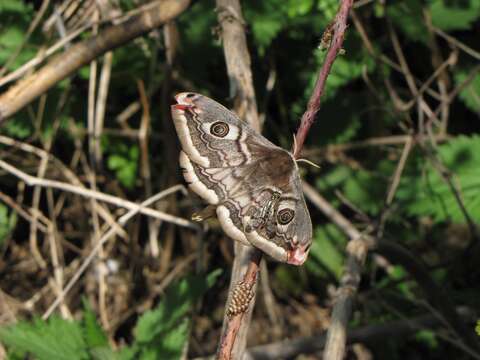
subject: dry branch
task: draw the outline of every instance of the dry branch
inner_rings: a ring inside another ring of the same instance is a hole
[[[404,319],[381,324],[368,325],[349,331],[347,337],[347,343],[352,344],[358,342],[371,342],[389,337],[401,337],[410,335],[419,330],[435,328],[442,325],[442,320],[432,314],[428,314],[409,319]],[[256,346],[248,349],[245,360],[255,359],[256,360],[275,360],[281,358],[293,358],[301,354],[311,354],[322,351],[326,342],[326,333],[322,333],[317,335],[286,340],[265,345]],[[457,316],[464,322],[470,322],[476,319],[474,312],[471,309],[460,307],[456,309]]]
[[[1,168],[22,180],[29,186],[38,186],[48,188],[57,189],[77,194],[85,197],[110,203],[131,210],[135,210],[143,214],[184,227],[193,229],[197,229],[197,225],[187,220],[149,208],[143,206],[133,202],[126,200],[107,194],[92,190],[81,188],[81,187],[53,180],[43,179],[31,176],[25,173],[2,160],[0,160],[0,168]]]
[[[62,301],[70,290],[75,284],[91,263],[97,255],[98,252],[102,247],[114,234],[114,229],[110,228],[95,245],[88,256],[84,260],[81,265],[72,278],[43,315],[42,318],[47,319]],[[142,212],[145,206],[149,206],[157,201],[170,194],[177,191],[184,190],[184,186],[177,185],[159,193],[139,204],[137,208],[132,209],[128,212],[119,218],[118,223],[123,226],[133,217],[137,214]]]
[[[383,256],[393,263],[402,265],[411,275],[419,285],[428,301],[441,315],[443,320],[450,329],[457,335],[459,342],[465,344],[464,349],[474,354],[480,354],[480,345],[478,341],[478,337],[472,330],[468,328],[455,311],[455,307],[446,290],[435,282],[430,275],[425,265],[409,251],[398,244],[398,241],[377,240],[375,247],[371,250]]]
[[[190,0],[165,0],[156,2],[156,6],[134,16],[124,23],[108,27],[97,35],[73,46],[63,53],[58,55],[41,69],[21,80],[0,96],[0,124],[60,81],[66,78],[74,72],[106,52],[122,45],[135,38],[148,32],[181,14],[189,6]]]

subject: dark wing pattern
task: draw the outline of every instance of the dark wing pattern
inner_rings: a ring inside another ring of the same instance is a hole
[[[180,154],[180,164],[185,178],[190,188],[209,203],[217,206],[216,212],[223,229],[230,237],[243,243],[255,246],[279,261],[300,265],[305,261],[311,241],[312,229],[310,217],[306,206],[296,163],[290,153],[274,145],[243,122],[233,113],[213,100],[198,94],[190,93],[182,93],[175,96],[178,104],[172,106],[172,116],[183,150]]]

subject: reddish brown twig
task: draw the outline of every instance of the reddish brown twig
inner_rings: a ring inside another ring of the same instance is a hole
[[[300,126],[295,136],[296,142],[296,146],[294,150],[294,157],[298,158],[303,147],[305,140],[310,128],[314,122],[315,116],[319,110],[321,105],[320,99],[324,91],[327,77],[336,58],[342,47],[343,42],[347,25],[347,20],[350,8],[351,8],[354,0],[343,0],[334,21],[333,25],[328,25],[329,37],[333,30],[333,36],[323,64],[318,76],[313,93],[312,94],[308,103],[306,112],[302,115]]]
[[[247,312],[241,311],[235,314],[227,314],[228,318],[225,324],[217,353],[217,359],[225,360],[232,359],[232,352],[236,337],[241,327],[242,321]],[[252,248],[249,255],[250,255],[249,264],[242,281],[243,286],[245,286],[248,291],[253,292],[257,281],[259,269],[260,269],[259,265],[262,257],[262,253],[256,249]],[[253,307],[253,302],[250,302],[249,307]],[[231,286],[230,293],[234,290]],[[237,286],[239,284],[232,284],[233,286]],[[232,295],[228,301],[231,302]],[[232,304],[228,304],[229,308]]]

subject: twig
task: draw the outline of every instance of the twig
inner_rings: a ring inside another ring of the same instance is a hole
[[[228,309],[227,314],[228,320],[222,333],[222,337],[220,341],[219,348],[217,354],[217,359],[223,360],[240,358],[242,352],[233,351],[237,335],[241,329],[242,321],[246,314],[244,310],[237,313],[230,314]],[[248,268],[244,275],[241,283],[249,294],[254,295],[259,269],[259,264],[262,257],[262,252],[252,248],[248,248],[248,254],[251,256],[248,260]],[[231,286],[229,290],[229,299],[228,304],[231,306],[234,295],[235,288]],[[230,283],[231,285],[238,286],[239,284]],[[249,307],[252,308],[252,304],[248,303]],[[242,337],[247,336],[244,333]]]
[[[0,200],[10,207],[19,215],[27,221],[32,222],[34,217],[30,214],[34,212],[34,210],[30,208],[28,210],[23,208],[19,203],[15,202],[12,198],[0,191]],[[50,221],[46,217],[39,213],[39,217],[45,224],[38,222],[37,225],[38,229],[44,233],[48,233],[50,224]]]
[[[95,162],[93,167],[99,169],[102,163],[102,156],[100,143],[101,139],[101,135],[103,131],[105,115],[109,84],[110,84],[110,79],[113,56],[112,51],[108,51],[104,56],[99,82],[98,95],[96,101],[94,135],[93,133],[94,145],[94,160]]]
[[[68,50],[53,59],[46,65],[35,73],[27,77],[0,96],[0,124],[4,121],[60,81],[64,79],[80,68],[107,51],[115,48],[141,35],[146,33],[177,16],[187,8],[190,2],[189,0],[166,0],[159,2],[155,2],[156,6],[151,9],[131,18],[129,22],[112,26],[104,30],[100,34],[73,46]]]
[[[77,186],[57,181],[36,178],[25,173],[2,160],[0,160],[0,168],[23,180],[28,186],[39,186],[47,188],[53,188],[77,194],[86,197],[106,202],[131,210],[136,210],[142,214],[146,215],[184,227],[194,229],[198,229],[197,225],[187,220],[149,208],[144,207],[136,203],[126,200],[107,194],[87,189],[83,189]]]
[[[381,324],[368,325],[349,331],[347,338],[347,343],[352,344],[358,342],[370,342],[387,338],[397,338],[414,333],[416,331],[424,329],[430,329],[442,325],[442,321],[434,315],[428,314],[409,319],[399,320]],[[256,360],[275,360],[281,358],[293,358],[301,354],[312,354],[323,350],[326,342],[326,332],[308,337],[302,337],[264,345],[256,346],[248,349],[245,360],[255,359]],[[474,312],[468,308],[462,307],[458,307],[456,311],[459,317],[465,322],[470,322],[476,319]]]
[[[353,297],[359,286],[361,268],[365,260],[368,248],[367,242],[362,239],[362,235],[332,207],[325,201],[317,196],[317,200],[323,203],[324,209],[332,215],[336,214],[337,221],[342,224],[351,240],[347,247],[348,257],[345,272],[341,279],[337,297],[332,316],[332,323],[329,329],[325,354],[325,359],[343,359],[345,351],[346,337],[346,328],[352,307]],[[303,114],[300,125],[295,137],[295,146],[293,150],[294,157],[298,159],[304,144],[307,135],[321,106],[321,96],[324,90],[327,77],[336,58],[342,48],[347,24],[348,15],[354,0],[342,0],[333,24],[329,27],[329,31],[333,31],[333,36],[323,64],[318,76],[314,89],[307,106],[307,111]],[[304,188],[305,194],[309,190]]]
[[[91,252],[85,259],[77,271],[56,299],[42,316],[42,319],[47,319],[61,302],[62,302],[66,295],[78,280],[96,256],[101,247],[107,242],[114,233],[114,229],[112,227],[95,245]],[[118,223],[122,226],[135,215],[143,212],[145,206],[149,206],[160,199],[176,191],[183,191],[184,187],[181,185],[177,185],[159,193],[143,202],[142,203],[119,218]]]
[[[138,139],[140,144],[140,149],[141,153],[140,160],[140,173],[144,183],[146,197],[150,197],[152,194],[152,190],[151,175],[149,157],[149,146],[150,120],[151,122],[150,113],[150,106],[145,87],[144,81],[138,80],[137,85],[140,97],[140,101],[142,106],[142,113]],[[148,220],[149,232],[149,242],[151,255],[156,258],[158,258],[160,251],[158,241],[159,226],[158,221],[151,219]]]
[[[338,226],[352,239],[347,246],[348,258],[345,270],[341,280],[341,286],[338,290],[337,297],[332,316],[332,324],[329,328],[324,355],[324,359],[342,359],[344,354],[347,334],[346,327],[353,302],[353,297],[359,286],[361,266],[365,260],[368,249],[372,249],[393,262],[402,264],[415,279],[424,292],[427,298],[442,315],[456,332],[460,339],[465,339],[465,345],[473,352],[478,351],[478,345],[458,319],[453,310],[453,305],[440,287],[436,285],[422,265],[417,259],[406,250],[391,242],[377,240],[367,235],[363,235],[341,214],[335,209],[319,194],[310,185],[303,183],[304,191],[308,198],[333,222]]]
[[[385,257],[391,262],[401,264],[414,278],[424,292],[425,296],[432,306],[437,309],[447,323],[457,335],[458,339],[468,347],[471,353],[477,353],[477,357],[479,357],[480,346],[478,342],[476,334],[465,326],[465,325],[460,319],[455,311],[454,305],[443,287],[437,285],[430,275],[428,271],[421,261],[407,250],[399,245],[398,242],[381,240],[376,242],[375,247],[371,250]]]
[[[43,0],[39,10],[37,12],[34,19],[32,20],[26,33],[23,38],[21,43],[14,51],[9,57],[5,63],[0,70],[0,76],[4,76],[3,75],[11,65],[20,53],[29,39],[31,35],[37,27],[44,15],[49,6],[50,0]]]
[[[438,35],[442,37],[449,42],[474,58],[480,61],[480,53],[477,51],[469,47],[455,38],[442,31],[441,29],[434,27],[433,26],[433,31]]]
[[[347,324],[352,310],[353,302],[353,298],[358,289],[361,276],[361,269],[366,258],[368,249],[372,247],[374,243],[373,239],[357,230],[354,225],[340,213],[317,192],[314,188],[307,184],[303,183],[304,192],[308,199],[312,202],[334,223],[350,238],[347,248],[347,252],[348,256],[344,271],[340,281],[340,286],[337,292],[332,315],[332,322],[328,331],[327,341],[324,355],[324,359],[343,359],[345,352],[347,329]]]
[[[298,159],[309,130],[313,123],[316,115],[320,108],[321,104],[320,100],[325,87],[327,77],[336,58],[342,47],[346,29],[347,29],[347,20],[350,8],[351,8],[354,0],[342,0],[341,4],[336,16],[332,27],[333,35],[330,46],[326,55],[325,60],[320,71],[312,94],[309,100],[306,111],[303,115],[301,121],[300,126],[296,134],[296,147],[293,154],[296,159]]]

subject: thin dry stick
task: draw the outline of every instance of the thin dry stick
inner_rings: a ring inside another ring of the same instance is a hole
[[[78,36],[87,29],[91,25],[88,25],[81,28],[61,39],[56,43],[46,50],[40,50],[37,56],[21,66],[19,68],[0,79],[0,87],[5,85],[12,81],[16,80],[24,75],[34,67],[40,64],[48,57],[53,54],[58,50],[63,47],[72,40]]]
[[[89,198],[93,198],[97,200],[104,201],[129,210],[137,210],[143,214],[184,227],[194,229],[198,229],[197,225],[187,220],[149,208],[144,207],[136,203],[126,200],[107,194],[83,188],[69,184],[57,181],[36,178],[25,173],[2,160],[0,160],[0,168],[1,168],[24,181],[28,186],[38,186],[57,189],[73,193]]]
[[[409,154],[412,146],[412,137],[409,137],[406,142],[402,153],[401,158],[393,176],[392,181],[387,197],[386,202],[387,206],[391,204],[393,200],[395,193],[400,182],[401,175],[403,171]]]
[[[20,53],[23,49],[25,45],[30,38],[31,35],[37,27],[44,15],[49,6],[50,0],[43,0],[40,8],[37,12],[34,19],[32,20],[26,33],[23,38],[21,43],[14,51],[9,57],[8,59],[0,70],[0,76],[4,76],[3,75],[15,60]]]
[[[100,34],[73,46],[68,50],[53,59],[41,69],[17,83],[6,92],[0,96],[0,123],[11,116],[53,86],[70,75],[75,71],[107,51],[115,48],[141,35],[146,33],[177,16],[187,8],[190,2],[189,0],[165,0],[159,2],[155,2],[156,6],[151,9],[131,18],[129,22],[112,26],[104,30]]]
[[[227,320],[221,338],[217,355],[217,359],[227,360],[228,359],[240,359],[245,349],[238,350],[237,337],[242,336],[241,340],[245,342],[246,346],[246,339],[242,339],[246,335],[238,335],[245,323],[249,325],[249,320],[244,320],[246,313],[241,311],[235,314],[230,314],[228,308],[226,312]],[[249,292],[253,296],[258,278],[259,266],[262,256],[261,252],[255,249],[256,251],[248,249],[241,257],[242,260],[247,261],[248,267],[243,276],[241,283],[247,287]],[[235,286],[229,288],[229,293],[228,306],[231,306],[234,295],[235,287],[239,285],[239,283],[230,284]],[[251,316],[251,313],[254,303],[252,298],[248,304],[250,310],[248,315]],[[245,255],[250,255],[250,257],[245,257]],[[237,253],[235,257],[239,257]]]
[[[415,256],[407,250],[398,244],[398,241],[392,241],[378,240],[375,245],[373,251],[387,258],[393,263],[399,264],[406,268],[422,289],[428,301],[441,315],[446,326],[450,328],[465,346],[464,349],[472,353],[476,352],[478,358],[480,346],[478,341],[478,337],[474,332],[470,330],[466,324],[462,322],[455,311],[454,305],[451,299],[443,288],[436,283],[430,276],[429,272],[425,265]]]
[[[89,158],[93,160],[94,154],[95,142],[94,138],[95,118],[95,104],[96,94],[97,74],[98,64],[97,60],[93,60],[90,64],[89,86],[88,91],[88,133],[88,146]],[[98,26],[94,25],[92,31],[96,35],[98,31]],[[98,20],[99,13],[95,10],[94,20]]]
[[[30,208],[28,210],[23,208],[20,204],[7,195],[0,191],[0,200],[13,209],[16,213],[29,222],[33,222],[33,217],[31,214],[34,210]],[[39,222],[36,224],[39,230],[46,234],[49,232],[50,221],[44,216],[40,212],[39,219],[41,219],[43,223]],[[46,222],[46,225],[42,224]]]
[[[85,259],[75,274],[70,280],[66,286],[56,299],[42,316],[42,319],[47,319],[61,302],[62,302],[66,295],[85,271],[96,256],[101,247],[106,243],[115,232],[113,228],[109,228],[111,229],[99,240],[90,253]],[[145,208],[144,207],[148,206],[168,195],[177,191],[185,191],[184,185],[176,185],[157,194],[149,199],[146,200],[119,218],[118,223],[122,226],[135,215],[142,212]]]
[[[45,268],[46,264],[38,248],[37,227],[37,217],[38,211],[41,195],[41,187],[35,186],[33,191],[32,208],[37,210],[32,213],[33,220],[30,227],[30,232],[29,237],[30,247],[33,256],[36,261],[41,268]],[[45,145],[45,151],[41,158],[39,167],[37,171],[37,177],[42,178],[44,177],[47,170],[48,164],[48,157],[49,151],[53,143],[56,132],[60,124],[58,117],[54,122],[52,135]],[[38,113],[43,114],[43,109]]]
[[[106,102],[106,96],[101,96],[99,91],[98,100],[96,94],[97,76],[98,64],[96,59],[90,63],[89,93],[88,94],[88,151],[90,161],[95,163],[90,167],[84,162],[87,176],[92,190],[97,190],[97,185],[96,168],[99,163],[95,161],[96,146],[100,147],[99,142],[100,136],[96,136],[96,124],[99,116],[104,117],[105,105],[98,105],[102,101]],[[105,329],[109,329],[108,313],[106,303],[106,295],[107,287],[104,271],[98,271],[98,300],[100,317],[102,324]],[[98,202],[94,199],[90,199],[91,216],[93,227],[93,233],[91,239],[93,244],[97,243],[101,236],[100,223],[98,213]],[[100,11],[98,7],[93,8],[93,19],[96,24],[100,16]],[[101,260],[105,258],[103,248],[99,248],[98,256]],[[93,25],[93,34],[97,35],[98,31],[98,25]],[[78,153],[82,148],[79,142],[76,145]],[[98,115],[98,111],[102,111],[102,115]],[[101,89],[106,85],[100,85]],[[111,52],[106,53],[111,55]]]
[[[377,54],[368,36],[366,31],[363,26],[355,11],[351,12],[352,21],[357,31],[361,38],[364,45],[367,50],[377,62],[380,62],[389,66],[398,72],[402,72],[401,66],[396,63],[385,55],[383,54]],[[437,100],[441,100],[441,95],[428,86],[425,92]],[[421,81],[420,80],[415,78],[415,82],[420,85]]]
[[[353,298],[358,289],[361,277],[361,270],[366,258],[369,249],[373,246],[374,242],[371,238],[363,234],[347,219],[339,212],[312,187],[304,182],[303,185],[304,192],[308,199],[315,205],[335,224],[351,239],[346,248],[348,256],[344,271],[340,280],[340,286],[337,292],[333,310],[331,324],[328,330],[327,340],[324,355],[324,359],[343,359],[345,353],[345,349],[347,336],[347,326],[353,306]]]
[[[440,104],[435,111],[432,111],[428,104],[420,96],[419,100],[420,116],[424,113],[428,115],[428,125],[434,119],[438,120],[437,116],[438,116],[440,112],[445,112],[445,110],[462,89],[466,87],[473,79],[476,73],[480,70],[480,66],[476,66],[465,80],[448,94],[443,96]],[[402,50],[392,26],[390,26],[390,32],[392,37],[392,41],[396,53],[402,66],[402,70],[413,96],[417,96],[418,90],[413,82],[413,76],[410,71]],[[479,232],[475,223],[471,219],[464,205],[463,201],[457,188],[450,180],[443,171],[439,170],[439,173],[450,187],[461,210],[465,217],[473,239],[475,240],[480,238]],[[435,159],[436,154],[425,146],[423,146],[430,159]],[[433,161],[434,166],[436,166],[441,162]],[[441,130],[445,131],[440,125]]]
[[[415,142],[423,142],[426,140],[426,136],[421,134],[417,135],[397,135],[368,138],[364,140],[347,143],[327,145],[325,147],[317,149],[307,149],[304,153],[308,157],[312,155],[326,154],[338,152],[342,152],[369,147],[379,146],[396,145],[403,145],[413,137]],[[442,142],[447,140],[451,137],[441,134],[434,137],[435,142]]]
[[[150,166],[149,157],[149,142],[148,142],[150,130],[150,106],[145,88],[144,82],[138,79],[137,86],[139,91],[142,108],[142,114],[140,127],[138,137],[140,144],[141,153],[140,164],[140,173],[143,179],[146,197],[150,197],[152,194],[152,187]],[[158,241],[158,234],[159,224],[152,219],[149,219],[149,240],[151,255],[154,257],[158,257],[160,252]]]
[[[0,135],[0,143],[20,149],[26,152],[31,153],[41,158],[44,156],[48,157],[59,169],[63,176],[67,179],[74,185],[81,188],[86,188],[83,184],[77,177],[74,172],[73,172],[60,161],[51,154],[42,149],[38,148],[26,143],[22,142]],[[106,207],[99,205],[97,210],[99,214],[108,224],[116,229],[117,235],[125,239],[127,238],[126,232],[119,226],[118,226],[110,213]],[[73,169],[76,166],[72,166]]]
[[[101,135],[103,131],[106,106],[109,85],[110,81],[111,69],[113,57],[113,53],[110,51],[105,54],[103,61],[103,65],[101,71],[99,82],[99,86],[95,112],[94,141],[94,158],[95,162],[94,167],[98,168],[102,164],[101,144],[100,146]]]
[[[441,29],[434,27],[433,26],[433,31],[438,35],[442,37],[455,46],[459,48],[474,58],[480,61],[480,53],[477,51],[469,47],[455,38],[442,31]]]
[[[64,283],[64,272],[63,265],[60,260],[63,259],[63,249],[58,230],[54,207],[54,198],[52,189],[47,189],[46,191],[49,213],[51,221],[48,237],[50,250],[51,262],[53,268],[54,280],[52,283],[55,287],[55,291],[59,293],[63,287]],[[72,315],[70,310],[66,304],[62,302],[60,305],[60,309],[63,317],[66,318],[71,319]]]
[[[418,330],[427,329],[440,326],[443,322],[436,316],[431,314],[427,314],[416,317],[393,321],[382,324],[369,325],[354,329],[348,333],[347,343],[352,344],[358,342],[371,342],[383,340],[387,337],[398,338],[412,334]],[[307,337],[300,337],[264,345],[256,346],[252,348],[248,349],[246,359],[251,359],[274,360],[281,358],[294,358],[300,354],[314,354],[323,350],[326,340],[326,332]],[[473,310],[463,307],[458,307],[456,311],[458,315],[463,321],[468,322],[474,321],[476,317]],[[455,343],[460,349],[462,344]],[[470,352],[469,355],[476,355]]]

